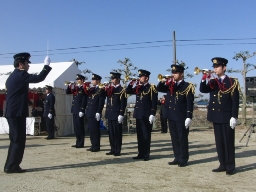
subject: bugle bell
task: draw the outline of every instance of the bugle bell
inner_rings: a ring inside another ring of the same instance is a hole
[[[198,74],[202,72],[202,73],[206,74],[210,74],[214,72],[213,71],[206,69],[200,69],[197,67],[195,67],[194,72],[194,74],[198,75]]]
[[[72,81],[66,81],[65,80],[64,85],[74,84],[76,82]]]
[[[162,81],[165,77],[165,79],[169,79],[175,77],[172,75],[167,75],[163,76],[162,74],[158,74],[157,79],[158,77],[158,81]]]
[[[125,80],[128,81],[139,81],[141,79],[134,77],[130,77],[129,76],[125,77]]]

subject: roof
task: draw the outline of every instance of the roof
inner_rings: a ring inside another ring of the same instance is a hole
[[[80,74],[81,72],[78,68],[76,64],[73,62],[60,62],[58,63],[51,63],[50,66],[52,69],[45,79],[45,80],[39,83],[33,83],[29,84],[29,88],[32,89],[36,89],[45,87],[45,85],[49,85],[55,88],[59,88],[64,89],[67,87],[64,84],[65,81],[70,81],[75,80],[76,74]],[[0,65],[0,90],[4,90],[5,88],[5,83],[10,74],[14,69],[13,65]],[[45,64],[41,63],[43,64],[29,64],[30,66],[28,73],[32,74],[36,74],[40,73],[43,68]]]
[[[208,102],[202,101],[200,101],[195,104],[199,105],[208,105]]]

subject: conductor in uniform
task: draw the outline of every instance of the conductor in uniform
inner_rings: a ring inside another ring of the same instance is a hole
[[[105,117],[108,121],[109,139],[111,148],[110,152],[106,153],[106,155],[109,155],[120,156],[122,143],[122,125],[125,111],[127,103],[127,96],[125,90],[125,88],[120,85],[120,79],[121,75],[120,73],[110,72],[112,85],[107,86],[106,89],[107,97],[107,101]]]
[[[87,96],[84,90],[84,82],[85,78],[83,75],[77,74],[76,81],[77,81],[75,85],[74,83],[69,84],[66,90],[66,94],[73,94],[73,98],[71,110],[71,113],[73,113],[73,120],[74,130],[76,138],[76,144],[74,145],[72,145],[72,147],[79,148],[84,148],[84,138],[85,134],[84,123],[84,117],[86,104],[87,100]]]
[[[151,84],[147,81],[149,81],[150,72],[146,70],[140,69],[139,71],[138,69],[139,77],[139,81],[131,81],[127,87],[126,89],[126,93],[129,94],[135,94],[136,96],[136,104],[135,104],[133,117],[136,118],[136,126],[138,145],[138,154],[135,158],[134,156],[133,159],[141,159],[145,161],[149,161],[150,151],[151,135],[153,123],[155,120],[155,116],[157,108],[158,93],[156,89],[155,85]]]
[[[53,88],[53,87],[47,85],[45,86],[46,96],[44,104],[44,112],[43,117],[45,117],[45,120],[47,129],[48,137],[47,137],[44,139],[51,140],[49,139],[54,139],[54,135],[55,131],[54,122],[55,122],[54,119],[56,118],[54,118],[56,114],[55,113],[55,107],[54,109],[55,101],[55,97],[52,92]]]
[[[90,135],[91,146],[88,150],[92,152],[96,152],[100,151],[100,139],[101,135],[100,128],[100,120],[102,116],[102,111],[105,103],[106,95],[105,89],[103,87],[99,86],[101,81],[102,77],[96,74],[92,74],[92,86],[89,90],[89,94],[88,96],[86,108],[86,115],[88,119],[88,127]]]
[[[220,164],[218,168],[211,170],[214,172],[226,172],[227,175],[233,175],[235,172],[235,148],[234,143],[235,133],[234,129],[236,125],[236,121],[238,117],[239,101],[239,83],[237,79],[229,77],[225,75],[226,67],[228,60],[220,57],[216,57],[211,60],[213,64],[214,72],[216,74],[217,78],[210,79],[210,75],[207,74],[207,72],[203,74],[202,80],[200,84],[200,92],[205,93],[210,93],[210,98],[208,108],[207,120],[213,122],[214,132],[217,151],[219,162]]]
[[[45,58],[45,65],[42,70],[38,75],[33,75],[28,73],[30,60],[30,53],[20,53],[15,55],[14,56],[14,71],[10,75],[6,81],[6,89],[7,93],[6,98],[6,109],[5,116],[7,120],[9,127],[9,135],[10,143],[6,162],[4,168],[4,173],[23,173],[27,170],[21,169],[20,164],[22,160],[24,152],[26,139],[26,117],[28,117],[28,99],[29,83],[38,83],[44,80],[48,74],[51,70],[50,63],[50,58],[48,57]]]
[[[167,163],[170,165],[178,165],[179,167],[183,167],[187,166],[188,158],[189,160],[188,142],[189,126],[192,120],[193,109],[194,95],[194,85],[185,81],[184,80],[184,71],[185,69],[183,65],[171,65],[172,70],[173,78],[164,79],[158,84],[157,89],[160,92],[167,93],[165,102],[164,111],[164,116],[168,119],[169,129],[171,137],[174,155],[174,161]]]

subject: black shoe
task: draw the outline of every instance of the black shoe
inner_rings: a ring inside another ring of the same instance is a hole
[[[226,175],[234,175],[235,174],[235,170],[228,170],[230,171],[226,171]]]
[[[149,161],[149,157],[146,157],[142,160],[145,161]]]
[[[76,146],[76,148],[84,148],[84,146]]]
[[[109,151],[111,152],[106,153],[106,155],[114,155],[116,153]]]
[[[115,153],[114,156],[121,156],[121,154],[119,153]]]
[[[4,172],[8,174],[15,173],[25,173],[26,171],[26,170],[19,168],[21,169],[4,169]]]
[[[173,162],[168,162],[168,165],[178,165],[179,164],[178,161],[171,161]]]
[[[43,138],[46,139],[48,140],[48,137],[45,137],[47,138]]]
[[[91,152],[99,152],[101,150],[99,149],[91,149]]]
[[[227,170],[224,168],[216,168],[218,169],[213,169],[212,172],[223,172]]]
[[[90,149],[87,149],[87,151],[92,151],[92,148],[88,148]]]
[[[72,145],[71,147],[78,147],[76,145]]]
[[[183,163],[179,163],[178,166],[181,167],[186,167],[187,166],[187,162]]]
[[[132,158],[133,159],[136,159],[134,160],[139,159],[145,159],[143,157],[137,156]]]

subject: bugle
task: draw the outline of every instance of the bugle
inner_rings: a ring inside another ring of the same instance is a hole
[[[158,74],[157,79],[158,77],[158,81],[162,81],[163,79],[167,79],[165,80],[175,77],[172,75],[165,75],[165,76],[161,74]]]
[[[125,81],[139,81],[140,79],[139,78],[126,76],[125,79]]]
[[[213,71],[206,69],[200,69],[197,67],[195,67],[194,72],[194,74],[198,75],[198,74],[202,72],[202,73],[206,74],[210,74],[215,73]]]
[[[75,84],[75,82],[73,81],[66,81],[65,80],[64,85]]]

